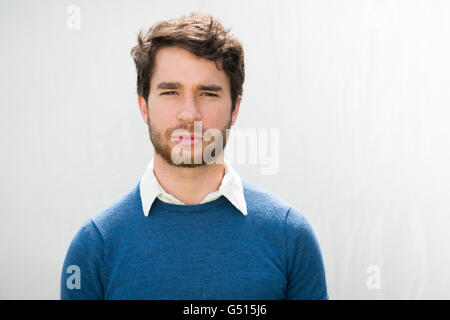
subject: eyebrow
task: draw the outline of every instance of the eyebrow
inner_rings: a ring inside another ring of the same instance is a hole
[[[162,82],[157,85],[157,89],[179,89],[181,88],[181,84],[178,82]]]
[[[182,85],[178,82],[162,82],[157,85],[157,89],[164,90],[182,89]],[[223,91],[223,89],[221,86],[213,84],[208,84],[210,85],[201,85],[197,86],[197,90],[206,91],[216,92]]]
[[[199,90],[203,91],[207,91],[216,92],[223,91],[222,87],[217,85],[212,84],[210,85],[200,85],[196,88]]]

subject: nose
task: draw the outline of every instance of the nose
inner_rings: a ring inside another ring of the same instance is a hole
[[[194,121],[200,121],[202,118],[198,108],[197,102],[194,95],[185,95],[180,109],[177,117],[180,120],[187,123],[194,123]]]

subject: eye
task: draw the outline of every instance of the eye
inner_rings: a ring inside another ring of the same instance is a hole
[[[174,91],[167,91],[162,93],[160,94],[162,95],[173,95],[178,93]]]
[[[212,97],[216,97],[219,95],[213,94],[215,93],[203,92],[202,95],[204,95]]]

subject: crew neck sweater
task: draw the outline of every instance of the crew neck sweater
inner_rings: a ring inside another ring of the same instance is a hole
[[[180,205],[164,202],[156,198],[147,217],[143,213],[139,188],[139,183],[125,195],[105,209],[89,218],[78,231],[70,244],[63,264],[60,299],[93,299],[212,300],[328,299],[324,266],[318,241],[310,225],[302,213],[285,201],[243,179],[244,194],[247,205],[247,212],[245,216],[223,196],[209,202],[193,205]]]

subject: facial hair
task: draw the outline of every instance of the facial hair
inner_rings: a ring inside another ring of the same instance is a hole
[[[149,116],[147,115],[150,139],[154,147],[155,153],[161,156],[164,161],[171,166],[187,168],[193,168],[205,165],[207,165],[203,156],[203,150],[207,147],[203,145],[203,139],[202,142],[202,163],[193,163],[192,160],[190,164],[182,162],[178,164],[173,163],[171,153],[172,155],[172,150],[170,144],[172,132],[177,129],[184,129],[193,134],[193,126],[184,126],[176,128],[166,130],[164,135],[154,129],[151,121]],[[231,114],[227,123],[224,128],[220,129],[223,139],[223,143],[222,152],[224,152],[230,128],[231,128]],[[218,149],[214,147],[211,153],[211,156],[216,157],[215,152]],[[217,144],[216,140],[208,142],[207,146],[211,144]],[[202,137],[205,130],[204,131],[202,127]],[[194,154],[191,155],[194,157]]]

